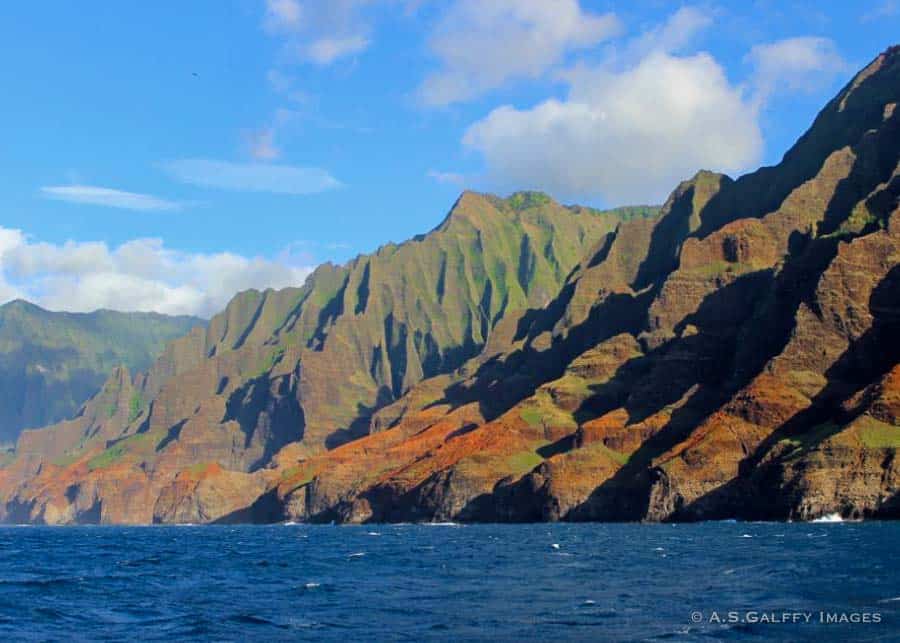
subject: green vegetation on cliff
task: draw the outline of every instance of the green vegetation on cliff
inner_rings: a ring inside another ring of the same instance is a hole
[[[402,244],[388,244],[343,266],[322,265],[301,288],[240,293],[208,326],[172,343],[146,374],[133,377],[120,368],[79,417],[47,429],[22,433],[14,461],[0,471],[1,519],[23,521],[211,521],[238,514],[249,520],[362,521],[433,520],[687,520],[735,517],[807,519],[836,511],[852,517],[900,517],[900,459],[896,458],[900,412],[900,267],[900,109],[900,49],[873,60],[822,113],[780,164],[736,179],[704,171],[678,185],[660,211],[639,207],[606,212],[557,204],[541,193],[522,192],[505,199],[466,191],[436,229]],[[66,454],[78,457],[62,470],[41,465]],[[139,393],[140,416],[128,411]]]
[[[87,399],[96,393],[113,368],[122,364],[133,370],[146,369],[169,342],[204,321],[190,317],[173,317],[151,313],[121,313],[103,310],[87,314],[51,312],[17,299],[0,307],[0,443],[13,443],[22,429],[43,426],[72,416]],[[107,409],[111,417],[116,409]]]

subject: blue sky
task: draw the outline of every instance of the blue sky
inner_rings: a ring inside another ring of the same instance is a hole
[[[99,307],[212,314],[239,288],[296,284],[316,263],[346,259],[430,229],[439,222],[463,188],[507,193],[515,189],[545,189],[560,200],[600,206],[661,201],[676,182],[702,167],[737,173],[776,162],[837,89],[900,34],[900,2],[623,2],[585,0],[234,0],[218,2],[52,2],[0,4],[0,84],[5,88],[0,114],[5,125],[0,154],[0,301],[21,296],[55,309],[88,310]]]

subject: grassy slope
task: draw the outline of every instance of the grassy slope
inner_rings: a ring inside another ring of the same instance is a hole
[[[402,395],[418,380],[452,370],[480,351],[494,325],[505,315],[543,305],[556,294],[563,281],[585,252],[624,220],[655,216],[659,209],[647,206],[600,211],[588,208],[565,207],[538,193],[518,193],[506,199],[468,192],[462,195],[445,220],[430,232],[401,244],[388,244],[347,264],[320,266],[302,287],[237,294],[221,314],[215,315],[204,332],[194,333],[167,346],[162,357],[151,369],[141,392],[145,403],[153,401],[148,426],[166,428],[190,416],[205,438],[225,449],[227,439],[213,434],[234,419],[251,439],[249,462],[294,439],[301,430],[304,444],[314,449],[356,437],[367,431],[372,411]],[[98,436],[128,433],[119,415]],[[186,409],[189,415],[156,417],[152,409]],[[229,400],[224,422],[221,399]]]
[[[23,301],[15,301],[0,307],[0,442],[12,442],[23,428],[40,426],[69,417],[98,389],[112,369],[123,364],[133,370],[146,369],[170,340],[184,334],[192,327],[205,322],[196,318],[137,313],[102,311],[86,314],[50,312]]]

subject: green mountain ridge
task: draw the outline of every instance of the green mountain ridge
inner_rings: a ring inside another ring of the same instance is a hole
[[[207,326],[171,343],[148,371],[134,375],[119,368],[77,418],[20,435],[13,460],[0,469],[0,519],[10,522],[75,523],[267,522],[285,520],[317,522],[598,520],[809,519],[833,513],[854,517],[900,516],[900,345],[895,341],[900,329],[900,48],[891,48],[870,63],[824,109],[779,164],[734,179],[704,170],[677,186],[661,209],[602,211],[557,204],[541,193],[521,192],[506,199],[465,191],[439,226],[402,244],[387,244],[342,266],[322,265],[301,288],[240,294]]]
[[[126,313],[104,310],[87,313],[52,312],[20,299],[0,305],[0,443],[14,443],[22,429],[44,426],[70,417],[98,390],[112,370],[121,364],[135,370],[146,369],[161,352],[167,343],[205,321],[198,318],[185,316],[175,317],[152,313]]]
[[[114,373],[102,392],[81,416],[47,429],[24,432],[16,452],[30,462],[74,460],[103,444],[141,434],[153,435],[160,450],[146,470],[176,470],[196,463],[197,453],[237,471],[252,471],[268,464],[281,449],[313,454],[367,434],[373,412],[399,398],[419,380],[453,370],[482,349],[497,322],[548,302],[586,249],[626,219],[656,215],[656,208],[644,207],[608,211],[564,207],[537,193],[507,199],[465,191],[438,227],[403,244],[389,243],[342,266],[323,264],[299,288],[241,292],[208,324],[171,343],[145,374]],[[101,408],[127,408],[132,398],[142,400],[140,414],[105,414]]]

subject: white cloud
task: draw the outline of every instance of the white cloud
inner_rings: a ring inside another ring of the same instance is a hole
[[[266,0],[266,10],[264,18],[264,26],[266,30],[272,33],[290,32],[299,29],[302,23],[303,10],[299,0]]]
[[[255,161],[273,161],[282,157],[282,148],[279,143],[291,129],[289,126],[294,125],[305,116],[302,103],[307,100],[301,92],[290,89],[284,92],[294,104],[291,108],[280,107],[276,109],[268,124],[259,129],[244,132],[244,136],[248,153]],[[274,82],[271,78],[276,78],[278,82],[290,82],[289,77],[275,76],[270,72],[270,83]]]
[[[284,96],[291,102],[301,106],[309,105],[315,101],[314,97],[301,89],[297,88],[297,78],[276,69],[272,69],[267,72],[267,80],[273,91]]]
[[[203,187],[235,191],[247,191],[297,195],[314,194],[343,186],[340,182],[323,169],[307,167],[253,163],[235,163],[224,161],[201,159],[184,159],[164,163],[163,168],[176,180]]]
[[[294,108],[304,108],[308,111],[315,99],[298,86],[298,78],[282,70],[286,64],[305,63],[326,66],[364,51],[369,47],[373,21],[369,10],[377,5],[402,1],[396,0],[266,0],[262,26],[265,31],[281,41],[280,68],[267,71],[267,80],[272,90],[291,103]],[[284,129],[290,119],[282,119],[280,114],[296,110],[278,109],[272,124],[248,135],[251,158],[262,161],[271,161],[281,157],[282,151],[276,140],[284,142]]]
[[[733,173],[757,163],[763,146],[755,109],[738,88],[730,85],[720,65],[707,53],[683,58],[655,51],[631,68],[620,72],[582,67],[567,74],[570,90],[566,101],[549,100],[522,111],[510,106],[500,107],[469,128],[463,138],[464,145],[482,153],[494,181],[510,188],[539,188],[566,198],[600,196],[611,203],[660,202],[677,183],[703,167]]]
[[[364,51],[370,44],[369,39],[360,35],[351,35],[340,38],[320,38],[309,44],[305,49],[305,54],[311,61],[320,65],[327,65],[343,57]]]
[[[754,68],[752,81],[758,102],[764,102],[773,94],[780,91],[791,91],[812,92],[828,85],[835,77],[848,69],[848,65],[839,53],[834,42],[827,38],[815,37],[796,37],[754,46],[744,59]]]
[[[430,48],[443,67],[425,79],[418,92],[420,100],[426,105],[439,106],[470,99],[515,80],[539,78],[553,67],[561,63],[568,52],[591,47],[615,34],[619,28],[619,21],[611,14],[599,15],[583,11],[578,0],[557,0],[551,3],[544,0],[457,0],[447,11],[430,40]]]
[[[245,257],[228,252],[211,254],[181,252],[166,248],[160,239],[136,239],[112,248],[101,242],[67,242],[63,244],[52,244],[32,241],[20,231],[0,227],[0,303],[16,298],[23,298],[53,310],[88,311],[104,308],[127,311],[154,311],[170,314],[190,314],[208,317],[221,310],[236,292],[250,288],[300,286],[311,271],[310,266],[298,264],[289,253],[281,255],[279,261]]]
[[[364,9],[373,4],[372,0],[268,0],[262,26],[268,33],[285,38],[285,50],[292,59],[320,65],[328,65],[342,58],[362,52],[369,47],[371,26]]]
[[[86,185],[69,185],[65,186],[47,186],[40,189],[41,193],[48,198],[75,203],[95,205],[114,208],[142,211],[171,211],[183,209],[184,204],[150,195],[125,191],[109,188]]]
[[[434,170],[429,170],[427,173],[427,177],[432,179],[438,183],[451,185],[462,186],[466,181],[465,176],[461,174],[452,172],[446,172]]]
[[[4,264],[7,253],[25,243],[25,236],[18,230],[0,227],[0,267]],[[0,273],[0,303],[23,297],[22,291],[15,286],[7,282],[2,273]]]
[[[677,53],[681,51],[693,42],[698,35],[713,24],[713,12],[690,6],[685,6],[680,8],[665,22],[645,32],[630,42],[623,58],[632,60],[642,58],[653,52]]]
[[[881,3],[862,15],[860,21],[864,23],[872,22],[885,18],[891,18],[900,15],[900,3],[896,0],[885,0]]]
[[[269,127],[259,131],[249,133],[247,136],[250,154],[256,160],[268,161],[277,159],[281,156],[281,152],[275,143],[275,134],[276,132],[274,127]]]
[[[534,188],[547,190],[562,198],[602,198],[610,203],[661,201],[677,183],[703,168],[734,174],[756,166],[764,148],[759,122],[760,112],[774,92],[815,90],[847,67],[831,41],[820,38],[794,38],[756,46],[746,55],[753,71],[745,82],[731,82],[721,64],[707,52],[687,54],[697,36],[712,25],[714,14],[687,6],[673,13],[668,20],[638,36],[607,49],[602,64],[580,64],[556,75],[569,85],[565,99],[549,99],[524,110],[510,105],[498,107],[466,130],[462,145],[483,155],[488,177],[500,189]]]

